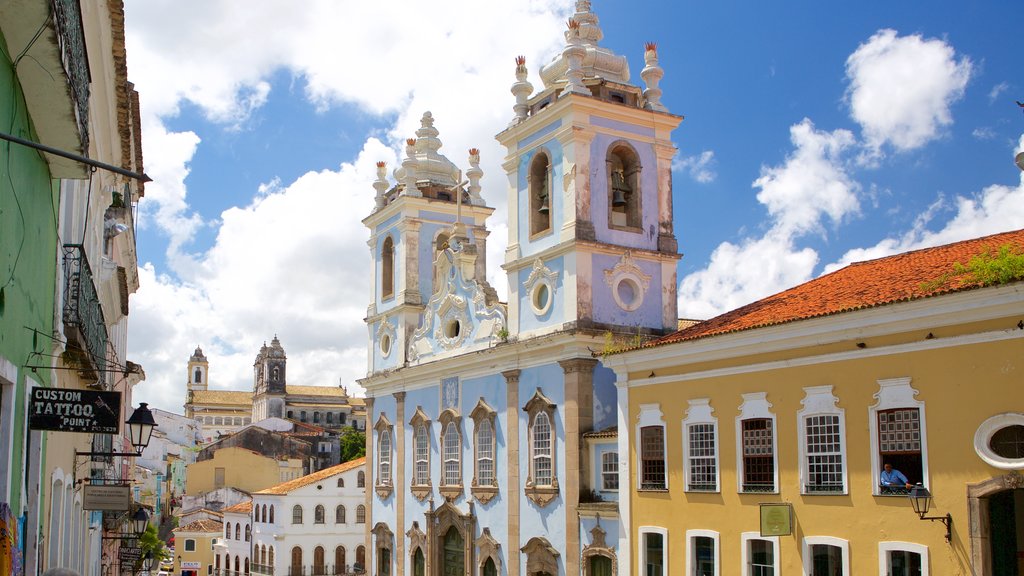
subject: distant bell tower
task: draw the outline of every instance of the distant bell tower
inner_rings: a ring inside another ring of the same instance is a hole
[[[254,363],[253,412],[253,422],[272,417],[284,418],[285,409],[286,381],[286,370],[287,358],[284,350],[276,334],[269,347],[265,343],[261,348]]]
[[[658,334],[677,329],[677,243],[673,228],[671,162],[676,150],[670,135],[683,118],[666,111],[658,84],[663,75],[654,43],[645,45],[644,89],[631,84],[627,59],[597,44],[604,36],[589,1],[579,0],[565,35],[566,43],[561,53],[539,71],[544,87],[535,94],[523,56],[516,59],[514,119],[496,138],[507,148],[506,166],[509,195],[509,241],[504,264],[509,280],[509,332],[523,338],[571,328],[590,330]]]
[[[397,368],[405,365],[409,358],[411,340],[432,297],[445,282],[439,262],[451,244],[459,247],[457,264],[463,277],[475,280],[483,290],[487,304],[497,303],[497,294],[486,282],[486,219],[493,211],[481,198],[479,150],[469,149],[466,174],[439,151],[442,145],[432,114],[426,111],[422,117],[415,137],[406,140],[405,157],[393,172],[394,184],[389,181],[384,163],[378,163],[374,211],[362,221],[370,230],[369,245],[372,263],[373,300],[368,307],[366,321],[368,329],[368,373]]]
[[[200,347],[198,345],[192,356],[189,358],[187,370],[187,394],[185,407],[186,417],[193,418],[194,416],[192,404],[194,391],[206,391],[208,388],[209,366],[208,361]]]

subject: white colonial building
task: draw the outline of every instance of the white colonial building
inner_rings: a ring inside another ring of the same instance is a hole
[[[366,510],[365,505],[365,458],[360,458],[254,493],[252,503],[252,525],[251,572],[271,576],[310,576],[362,572],[365,561]]]
[[[250,555],[252,547],[252,528],[251,515],[253,507],[252,499],[223,509],[223,524],[224,532],[222,538],[217,539],[214,545],[215,560],[214,565],[214,576],[244,576],[250,573]]]

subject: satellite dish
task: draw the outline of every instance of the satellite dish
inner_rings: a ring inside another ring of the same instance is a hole
[[[1023,151],[1015,155],[1015,164],[1020,170],[1024,171],[1024,151]]]

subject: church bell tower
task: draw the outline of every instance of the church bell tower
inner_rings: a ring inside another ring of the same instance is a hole
[[[604,35],[588,0],[577,0],[575,14],[569,21],[563,50],[539,71],[544,86],[534,93],[524,57],[516,58],[514,119],[496,138],[507,150],[506,166],[509,195],[509,243],[504,261],[509,283],[509,331],[523,338],[571,328],[586,330],[659,334],[677,329],[677,243],[673,230],[671,161],[676,151],[670,136],[683,117],[669,113],[661,101],[661,76],[656,44],[647,44],[644,51],[643,88],[631,84],[627,60],[598,44]]]

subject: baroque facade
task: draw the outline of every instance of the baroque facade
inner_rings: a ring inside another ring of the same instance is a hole
[[[1024,282],[983,279],[972,271],[971,261],[998,261],[999,254],[1024,254],[1024,229],[854,264],[670,335],[643,348],[606,357],[628,406],[628,425],[619,429],[622,479],[631,496],[620,504],[620,514],[631,518],[633,574],[892,575],[994,575],[1024,572],[1024,396],[1020,392],[1024,337]],[[926,489],[932,497],[929,523],[918,518],[908,498],[908,485]],[[903,476],[885,471],[888,464]]]
[[[365,409],[361,399],[349,396],[344,386],[332,387],[323,386],[291,385],[287,383],[287,355],[276,335],[269,346],[264,344],[257,355],[254,364],[253,389],[248,391],[210,390],[210,365],[201,348],[197,347],[187,364],[187,392],[185,415],[200,422],[204,442],[211,442],[235,432],[248,425],[271,418],[285,418],[335,431],[347,425],[361,429],[365,421],[363,414]]]
[[[660,69],[655,45],[645,47],[644,89],[630,83],[628,60],[598,45],[603,33],[589,2],[580,0],[565,35],[566,47],[539,71],[544,84],[535,93],[523,58],[516,59],[512,123],[496,137],[506,148],[509,237],[504,266],[509,278],[508,303],[501,303],[485,280],[486,218],[493,212],[482,195],[479,150],[469,149],[466,176],[443,154],[432,114],[426,113],[390,180],[385,165],[378,163],[375,210],[365,219],[373,262],[373,297],[368,309],[368,376],[361,382],[367,391],[367,568],[375,574],[557,575],[628,573],[628,530],[618,512],[619,488],[630,483],[619,475],[616,433],[620,410],[613,373],[594,357],[610,340],[663,334],[676,329],[676,265],[679,258],[672,220],[671,160],[676,150],[669,136],[682,117],[668,113],[660,102]]]

